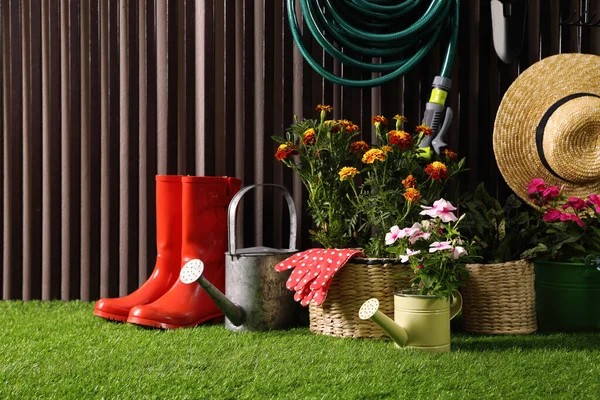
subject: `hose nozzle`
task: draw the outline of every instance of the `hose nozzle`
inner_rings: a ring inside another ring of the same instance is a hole
[[[432,128],[432,135],[423,137],[419,146],[422,152],[422,157],[427,158],[431,158],[431,146],[438,155],[447,144],[445,141],[453,116],[451,108],[445,106],[447,95],[451,87],[451,80],[448,78],[437,76],[433,79],[432,90],[429,102],[426,105],[422,124]]]

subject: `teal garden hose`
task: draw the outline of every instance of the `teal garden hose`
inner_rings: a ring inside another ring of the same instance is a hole
[[[449,37],[447,48],[440,74],[434,79],[432,93],[425,110],[423,123],[432,128],[433,134],[422,141],[421,146],[429,151],[431,145],[437,153],[445,145],[444,138],[452,117],[452,111],[445,107],[445,101],[452,82],[449,78],[457,44],[459,15],[459,0],[430,0],[426,9],[412,25],[405,22],[408,16],[414,17],[417,7],[423,0],[315,0],[286,0],[288,20],[294,41],[307,63],[324,78],[336,84],[355,87],[369,87],[378,86],[405,74],[420,62],[440,38]],[[304,44],[295,10],[296,1],[299,1],[304,20],[311,34],[326,53],[347,67],[380,73],[380,76],[368,79],[351,79],[337,76],[323,68],[311,55]]]

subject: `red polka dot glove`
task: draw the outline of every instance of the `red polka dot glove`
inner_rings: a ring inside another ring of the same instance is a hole
[[[354,249],[310,249],[298,253],[279,263],[275,268],[279,272],[285,271],[294,268],[286,284],[287,289],[295,291],[294,300],[299,302],[305,307],[312,301],[318,306],[322,304],[326,297],[328,289],[335,274],[352,258],[356,256],[360,257],[364,257],[362,251]]]

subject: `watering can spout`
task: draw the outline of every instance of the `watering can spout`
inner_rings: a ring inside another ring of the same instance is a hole
[[[184,283],[191,284],[197,281],[234,326],[241,326],[244,322],[246,318],[244,310],[241,307],[230,300],[218,289],[203,276],[204,264],[200,259],[194,259],[187,262],[182,269],[180,273],[180,280]]]
[[[396,343],[400,346],[405,346],[408,340],[408,335],[405,329],[399,325],[379,310],[379,301],[375,298],[371,298],[362,305],[359,311],[359,317],[363,320],[370,319],[382,328],[390,337]]]

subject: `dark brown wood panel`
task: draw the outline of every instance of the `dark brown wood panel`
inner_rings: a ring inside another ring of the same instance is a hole
[[[283,134],[297,116],[317,119],[316,104],[323,103],[334,105],[333,118],[351,119],[362,128],[364,140],[373,141],[372,115],[379,112],[391,119],[397,112],[409,118],[408,130],[421,122],[433,77],[439,73],[446,42],[437,43],[419,66],[400,78],[377,89],[342,87],[323,80],[300,56],[293,43],[284,2],[216,0],[144,0],[140,1],[100,0],[46,1],[38,8],[34,1],[0,0],[0,109],[0,152],[8,155],[0,164],[0,186],[5,189],[0,199],[2,298],[96,299],[102,295],[117,296],[133,291],[152,271],[156,255],[155,177],[160,159],[169,174],[237,175],[248,185],[261,182],[282,184],[290,190],[299,208],[299,248],[312,247],[307,233],[312,221],[304,210],[306,193],[297,177],[273,157],[277,147],[270,136]],[[557,53],[578,52],[600,54],[600,28],[564,24],[560,22],[587,22],[594,12],[600,15],[600,2],[588,0],[530,0],[522,52],[510,65],[499,60],[493,48],[489,0],[461,1],[459,42],[451,77],[453,84],[447,103],[455,112],[449,139],[450,147],[466,158],[470,170],[459,178],[458,187],[465,192],[483,181],[490,192],[502,199],[511,193],[496,165],[492,149],[493,124],[504,93],[520,73],[540,59]],[[267,190],[244,200],[238,228],[244,231],[244,246],[264,245],[287,246],[289,218],[278,193]],[[311,55],[331,71],[350,79],[370,79],[373,73],[350,68],[330,58],[310,35],[304,35],[304,41]],[[159,105],[160,94],[159,71],[166,71],[166,105]],[[166,60],[156,52],[163,42],[166,46]],[[166,122],[167,132],[158,134],[158,121]],[[61,104],[61,88],[67,89],[68,102]],[[158,32],[158,22],[166,21],[166,32]],[[103,64],[108,68],[105,88],[102,79]],[[100,30],[105,23],[109,30],[104,41]],[[308,34],[307,24],[299,15],[301,28]],[[88,121],[87,136],[78,134]],[[68,59],[61,61],[61,51],[67,49]],[[102,107],[107,104],[107,119],[103,120]],[[66,140],[61,143],[61,134],[67,126]],[[51,100],[42,100],[45,87]],[[107,48],[106,59],[101,55],[104,44]],[[127,64],[124,81],[119,75]],[[66,17],[67,24],[61,28],[61,17]],[[106,20],[100,11],[106,6]],[[425,3],[414,14],[422,13]]]

